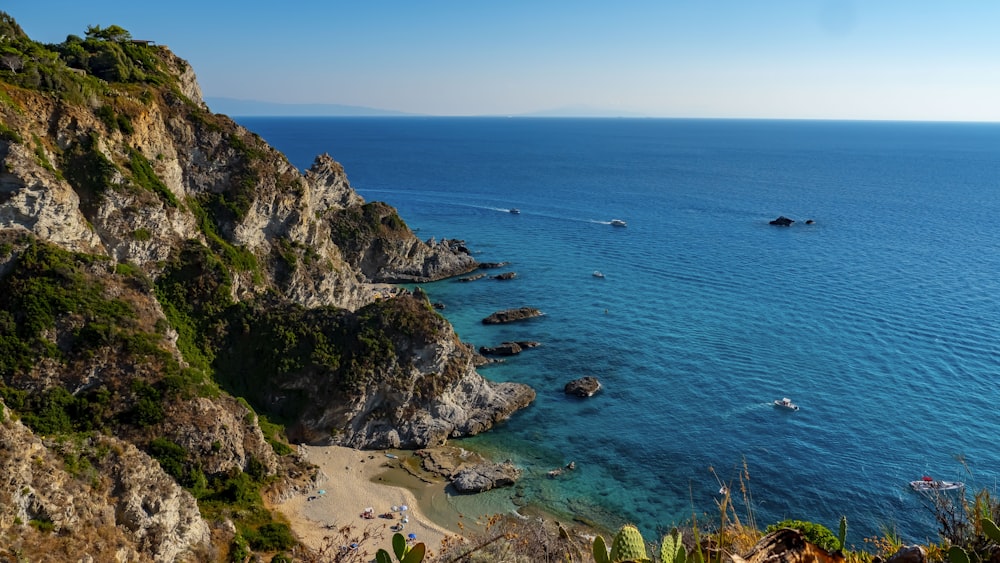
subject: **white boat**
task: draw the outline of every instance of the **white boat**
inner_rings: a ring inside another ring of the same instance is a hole
[[[596,271],[593,272],[593,276],[597,278],[605,278],[605,276],[602,272],[594,270]]]
[[[520,214],[520,210],[517,208],[512,208],[508,211],[512,214]]]
[[[627,223],[623,220],[619,219],[614,219],[610,221],[610,225],[618,227],[626,227]]]
[[[772,401],[775,406],[795,411],[799,410],[799,407],[793,403],[789,398],[783,398],[779,400]]]
[[[936,480],[928,476],[924,476],[921,480],[911,481],[910,486],[915,490],[921,492],[959,490],[965,487],[963,482],[955,482]]]

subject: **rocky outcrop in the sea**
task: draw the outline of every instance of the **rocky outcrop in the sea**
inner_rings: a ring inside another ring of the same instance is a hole
[[[460,494],[471,494],[483,492],[502,487],[513,486],[520,477],[523,471],[510,462],[500,463],[482,463],[463,468],[454,475],[450,483]]]
[[[791,219],[784,216],[779,216],[779,217],[769,222],[770,225],[787,227],[792,225],[795,221]]]
[[[332,233],[334,243],[343,251],[345,259],[358,269],[365,278],[372,282],[397,283],[420,283],[442,279],[474,271],[478,265],[463,241],[447,239],[436,241],[432,238],[425,242],[417,239],[392,207],[380,202],[347,208],[330,214],[329,219],[335,226]]]
[[[479,353],[483,355],[506,356],[511,356],[520,354],[523,350],[539,346],[540,342],[530,341],[506,341],[496,346],[490,347],[483,346],[479,348]]]
[[[480,354],[486,355],[509,356],[520,354],[523,349],[517,342],[504,342],[496,346],[490,347],[480,347],[479,350]]]
[[[333,443],[360,448],[416,448],[443,444],[447,439],[481,433],[532,402],[536,394],[528,386],[512,382],[494,383],[486,380],[475,371],[477,355],[471,345],[461,342],[449,323],[435,312],[422,291],[376,302],[353,313],[268,306],[259,308],[248,319],[248,332],[234,337],[232,347],[217,360],[226,373],[245,374],[266,369],[268,386],[249,385],[241,390],[250,399],[269,406],[276,414],[297,421],[288,428],[290,438],[311,443]],[[275,333],[283,333],[296,346],[286,350],[265,347]]]
[[[492,279],[503,281],[515,279],[517,276],[516,272],[506,272],[492,276]]]
[[[592,376],[587,376],[568,382],[564,387],[564,393],[583,398],[591,397],[601,389],[601,385],[598,379]]]
[[[495,312],[482,320],[482,324],[501,324],[519,321],[539,316],[543,314],[539,309],[528,307],[522,307],[515,309],[509,309]]]

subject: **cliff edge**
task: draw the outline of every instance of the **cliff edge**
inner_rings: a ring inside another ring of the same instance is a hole
[[[478,266],[461,241],[420,241],[390,205],[364,201],[351,186],[341,165],[324,153],[303,173],[255,134],[207,108],[191,66],[164,47],[134,40],[121,27],[90,26],[85,39],[71,34],[63,44],[45,45],[30,40],[8,14],[0,12],[6,66],[0,72],[0,398],[4,411],[0,433],[0,465],[15,477],[0,484],[0,544],[31,554],[50,548],[103,560],[205,560],[221,545],[230,555],[290,548],[287,526],[271,520],[260,495],[308,485],[310,471],[288,446],[287,439],[376,447],[417,447],[483,431],[534,399],[527,385],[488,383],[472,368],[472,351],[422,297],[401,290],[391,299],[374,290],[373,283],[430,281],[469,272]],[[109,551],[75,541],[81,537],[106,537]]]

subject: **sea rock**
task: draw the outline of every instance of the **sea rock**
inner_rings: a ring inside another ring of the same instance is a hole
[[[458,281],[463,282],[469,282],[478,280],[483,278],[486,277],[486,274],[476,274],[474,275],[465,277],[461,277]]]
[[[480,263],[478,267],[481,269],[495,269],[504,267],[510,264],[506,261],[502,261],[500,262],[488,262]]]
[[[421,459],[421,468],[428,473],[450,480],[457,475],[459,471],[467,467],[486,463],[486,459],[474,452],[451,446],[421,449],[413,453]]]
[[[504,342],[499,345],[494,347],[480,347],[479,352],[484,355],[511,356],[519,354],[522,350],[522,346],[515,342]]]
[[[598,378],[591,376],[586,376],[574,380],[567,383],[564,388],[564,393],[582,398],[591,397],[602,388]]]
[[[784,216],[779,216],[779,217],[769,222],[770,225],[783,226],[787,227],[796,221],[791,219]]]
[[[273,378],[272,385],[286,393],[309,397],[310,401],[295,413],[298,421],[287,429],[289,439],[311,443],[332,443],[362,449],[400,448],[411,449],[442,445],[449,439],[482,433],[535,400],[535,391],[521,383],[487,381],[475,369],[476,352],[471,345],[461,342],[451,325],[431,309],[426,299],[415,294],[400,296],[384,302],[381,307],[385,319],[406,319],[411,328],[391,328],[392,320],[382,327],[394,347],[378,357],[383,363],[377,372],[356,380],[349,392],[327,372],[291,374],[285,378]]]
[[[482,324],[500,324],[518,321],[542,315],[541,311],[535,308],[527,307],[522,307],[515,309],[509,309],[495,312],[482,320]]]
[[[515,341],[522,349],[526,349],[538,347],[542,344],[536,341]]]
[[[484,463],[461,469],[454,477],[451,483],[458,493],[467,494],[483,492],[499,487],[512,486],[521,476],[521,470],[508,461],[501,463]]]
[[[505,272],[491,277],[494,279],[503,281],[508,280],[515,279],[517,274],[514,272]]]

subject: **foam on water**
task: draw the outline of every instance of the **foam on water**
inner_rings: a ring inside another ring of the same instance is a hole
[[[516,502],[538,502],[613,525],[629,519],[648,532],[713,509],[719,486],[709,467],[730,482],[746,461],[757,521],[766,524],[785,517],[813,520],[834,528],[841,514],[848,515],[854,544],[890,524],[909,540],[933,535],[934,523],[906,482],[924,474],[965,481],[975,488],[994,486],[1000,455],[992,440],[1000,431],[995,409],[1000,341],[1000,238],[997,234],[1000,126],[954,124],[625,120],[385,119],[241,119],[304,169],[316,153],[329,152],[344,165],[353,185],[365,198],[388,201],[422,237],[463,237],[481,261],[509,261],[519,277],[513,281],[441,282],[424,286],[465,340],[481,346],[508,340],[539,340],[544,345],[481,371],[489,378],[527,382],[539,392],[535,404],[492,432],[464,442],[523,465],[526,475],[516,489],[453,499],[466,512],[511,510]],[[541,308],[547,315],[517,325],[483,326],[479,320],[495,310],[525,305]],[[597,375],[605,390],[585,402],[563,396],[564,382],[582,375]],[[802,407],[794,413],[777,410],[769,402],[787,395]],[[779,213],[800,220],[788,229],[766,224]],[[579,468],[552,480],[545,472],[571,461]],[[628,221],[627,229],[608,225],[613,217]]]

